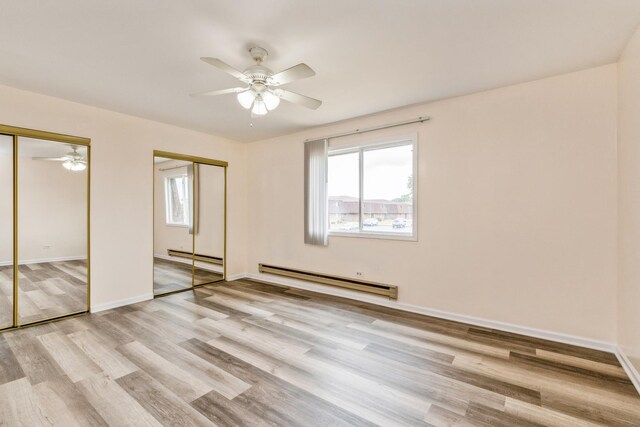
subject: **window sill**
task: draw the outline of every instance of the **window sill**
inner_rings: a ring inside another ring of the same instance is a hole
[[[417,236],[409,234],[403,234],[383,233],[351,231],[329,231],[329,237],[367,238],[368,239],[396,240],[401,241],[410,241],[417,242]]]
[[[189,226],[187,225],[180,224],[176,224],[166,223],[166,226],[172,227],[183,228],[189,228]]]

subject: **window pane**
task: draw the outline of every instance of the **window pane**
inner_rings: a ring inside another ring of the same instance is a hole
[[[363,215],[363,230],[370,232],[386,232],[408,234],[412,234],[413,228],[413,145],[403,145],[394,147],[366,150],[363,154],[363,196],[364,200]]]
[[[344,154],[330,155],[328,161],[329,230],[334,231],[358,231],[359,227],[359,152]]]

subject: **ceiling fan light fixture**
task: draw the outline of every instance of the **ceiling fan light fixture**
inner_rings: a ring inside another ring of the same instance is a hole
[[[238,101],[242,107],[246,109],[250,109],[255,99],[255,95],[251,89],[238,93],[237,98]]]
[[[72,166],[71,170],[77,172],[82,171],[86,169],[86,163],[82,162],[75,162]]]
[[[255,101],[253,105],[252,113],[256,115],[266,115],[268,111],[268,110],[264,101],[261,95],[257,95],[255,99]]]
[[[267,110],[271,111],[278,107],[280,100],[281,99],[270,91],[265,91],[262,95],[262,100],[263,98]]]
[[[86,164],[84,161],[74,160],[70,159],[63,162],[62,165],[65,169],[75,172],[77,172],[82,171],[86,169]]]

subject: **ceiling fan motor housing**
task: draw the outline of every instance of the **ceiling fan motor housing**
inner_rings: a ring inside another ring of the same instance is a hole
[[[271,70],[261,65],[255,65],[251,66],[244,70],[243,74],[249,78],[253,82],[261,82],[265,83],[273,74]]]

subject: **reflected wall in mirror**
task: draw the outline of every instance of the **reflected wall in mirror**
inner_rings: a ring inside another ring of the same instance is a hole
[[[224,280],[224,243],[225,221],[224,217],[225,209],[225,167],[195,163],[194,168],[194,191],[195,195],[194,212],[194,284],[198,285]]]
[[[6,135],[0,135],[0,248],[0,329],[13,326],[13,222],[13,137]]]
[[[190,230],[192,226],[193,180],[193,166],[192,162],[155,156],[154,161],[154,294],[157,295],[187,289],[193,287],[193,236]]]
[[[88,147],[38,139],[18,137],[18,303],[19,325],[80,312],[87,311],[88,280],[87,275],[88,251]]]

